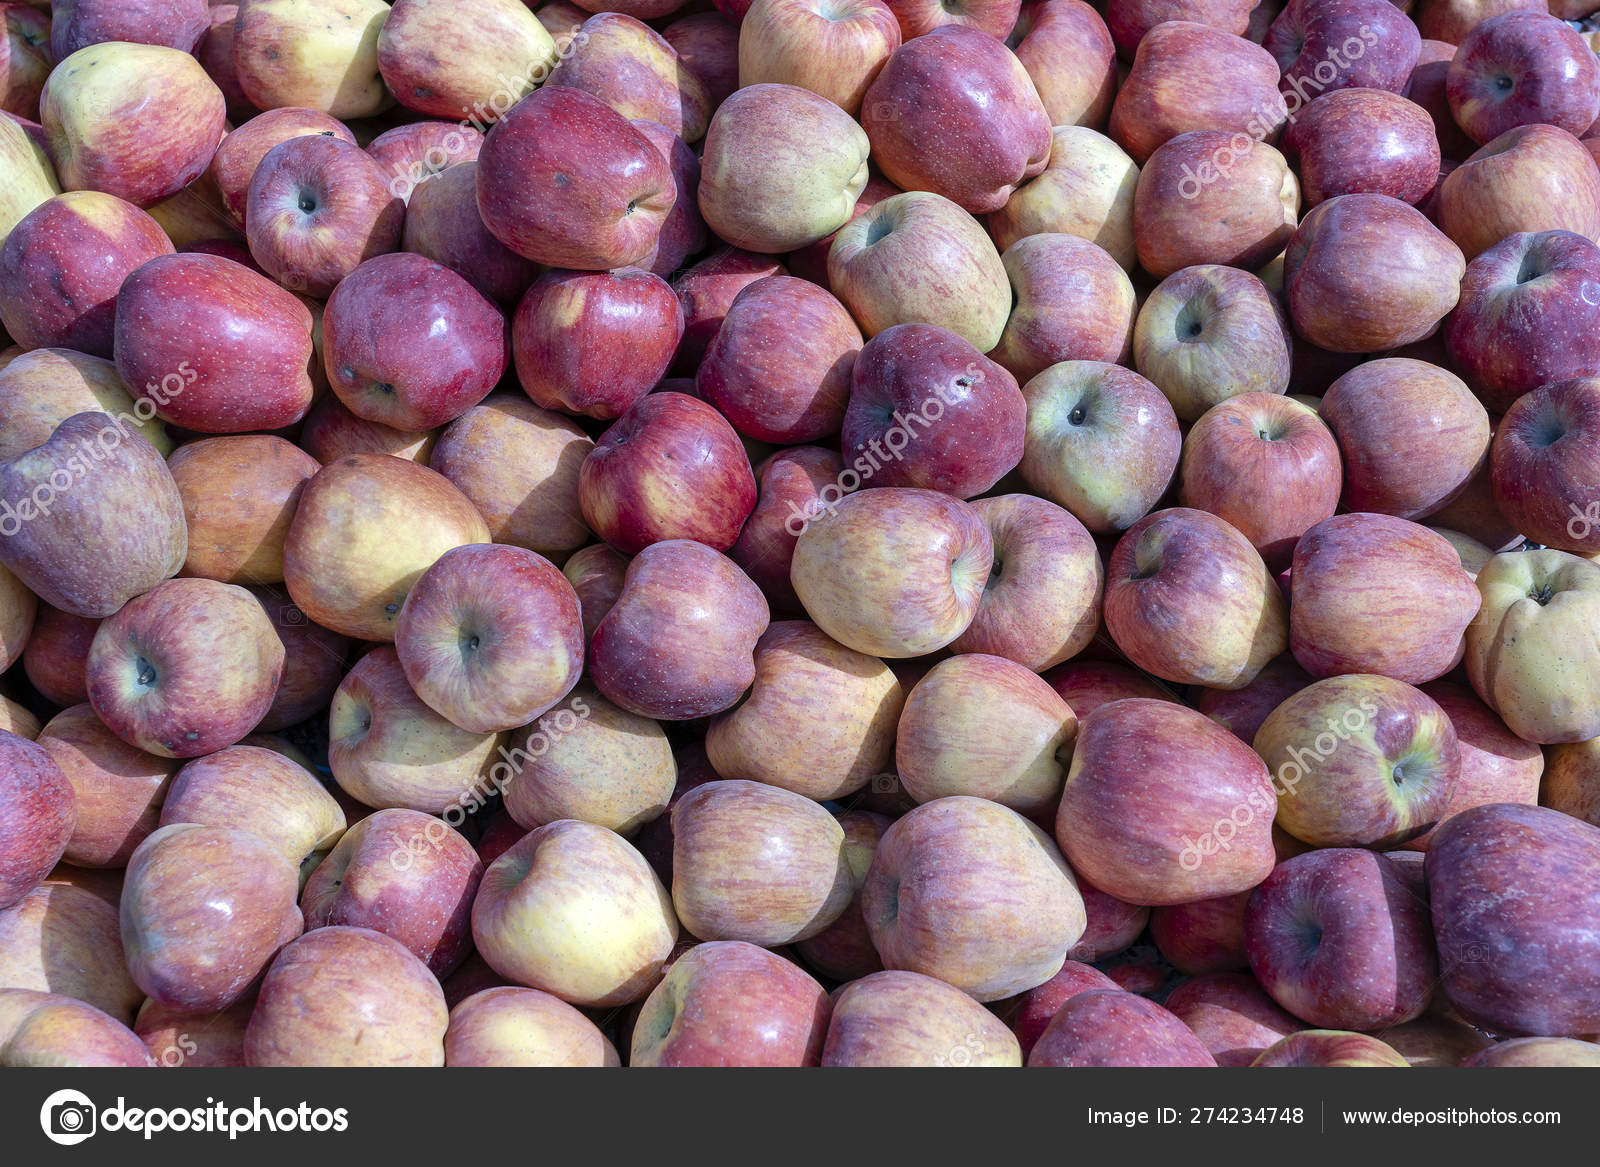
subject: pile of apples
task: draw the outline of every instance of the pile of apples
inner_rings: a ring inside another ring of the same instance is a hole
[[[25,0],[0,15],[0,1065],[1600,1065],[1600,61],[1585,31],[1591,0],[549,0]]]

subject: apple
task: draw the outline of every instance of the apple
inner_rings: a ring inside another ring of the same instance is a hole
[[[240,88],[251,103],[263,110],[292,106],[316,109],[341,119],[371,117],[393,101],[380,73],[377,44],[391,9],[383,0],[239,0],[234,35],[234,57]]]
[[[747,285],[772,275],[788,274],[777,258],[723,246],[692,266],[671,284],[683,308],[685,326],[675,359],[675,367],[688,376],[694,375],[732,302]]]
[[[1403,92],[1405,97],[1425,111],[1432,122],[1443,159],[1458,163],[1472,153],[1477,146],[1456,123],[1448,102],[1447,87],[1449,68],[1456,51],[1455,40],[1464,34],[1464,30],[1448,39],[1423,39],[1418,60]],[[1436,0],[1427,7],[1432,12],[1448,6],[1455,0]],[[1512,2],[1537,4],[1540,0],[1512,0]],[[1478,0],[1463,0],[1474,4]]]
[[[255,1002],[254,995],[248,995],[225,1010],[218,1012],[199,1012],[170,1007],[148,997],[140,1008],[133,1023],[133,1030],[143,1041],[158,1066],[164,1068],[239,1067],[244,1065],[244,1037]]]
[[[953,11],[941,4],[923,0],[887,0],[900,25],[904,39],[908,41],[949,25],[974,29],[1002,42],[1009,34],[1018,18],[1019,0],[972,0]]]
[[[990,799],[1028,816],[1048,812],[1058,799],[1077,729],[1076,715],[1048,684],[1024,666],[998,656],[966,652],[939,663],[910,690],[896,731],[895,770],[908,793],[920,804],[953,795],[970,795]]]
[[[336,136],[314,134],[284,140],[267,151],[252,174],[246,198],[245,222],[250,251],[261,268],[291,291],[326,298],[338,284],[369,259],[399,246],[406,204],[394,194],[380,164],[357,146]]]
[[[8,669],[22,657],[31,638],[39,607],[37,597],[10,571],[0,566],[0,668]]]
[[[625,554],[636,554],[656,541],[694,539],[720,552],[731,547],[756,501],[756,485],[748,457],[732,427],[711,405],[681,393],[665,391],[642,397],[615,421],[585,458],[579,473],[579,502],[585,522],[597,534]]]
[[[838,452],[814,445],[779,449],[754,468],[758,482],[758,501],[728,554],[763,591],[775,616],[800,616],[804,612],[790,579],[793,554],[797,538],[821,506],[821,493],[825,490],[844,496],[840,482],[844,467]]]
[[[151,834],[130,857],[121,904],[121,932],[131,975],[140,988],[166,1005],[198,1011],[224,1010],[242,997],[281,947],[302,933],[302,918],[296,903],[298,873],[273,844],[243,830],[179,823],[164,827]]]
[[[383,82],[403,105],[429,115],[465,122],[496,117],[548,76],[557,58],[555,41],[529,7],[514,0],[473,0],[449,4],[428,0],[395,0],[377,35],[376,56]]]
[[[844,985],[835,999],[820,1062],[823,1066],[934,1067],[961,1068],[995,1066],[1021,1067],[1022,1057],[1017,1037],[996,1017],[963,992],[935,978],[908,971],[882,971]]]
[[[1547,383],[1513,402],[1501,421],[1490,451],[1490,478],[1495,503],[1510,523],[1530,540],[1589,556],[1600,550],[1600,526],[1591,521],[1597,508],[1592,505],[1593,485],[1600,456],[1600,378],[1586,377]]]
[[[308,875],[345,832],[346,818],[337,801],[307,769],[282,754],[253,745],[235,745],[185,763],[174,776],[162,804],[159,826],[188,823],[247,831],[276,846],[297,871]]]
[[[1435,513],[1462,492],[1487,458],[1491,433],[1489,414],[1463,381],[1445,369],[1407,357],[1369,361],[1336,380],[1323,396],[1317,412],[1339,443],[1344,465],[1342,502],[1350,511],[1383,513],[1414,520]]]
[[[251,591],[265,610],[285,650],[285,665],[271,706],[256,727],[257,733],[271,733],[296,725],[325,710],[344,673],[344,662],[350,644],[347,638],[310,622],[284,591],[276,589],[256,588]]]
[[[144,208],[186,188],[204,173],[224,133],[226,99],[189,52],[169,47],[112,41],[83,47],[58,62],[46,82],[40,98],[40,116],[52,161],[65,190],[97,190]]]
[[[273,584],[283,579],[283,546],[304,484],[321,468],[319,463],[294,444],[269,434],[211,437],[187,443],[172,453],[167,464],[182,498],[190,540],[183,574],[234,584]]]
[[[1056,124],[1052,130],[1052,145],[1046,170],[1017,189],[1003,207],[987,216],[988,227],[997,246],[1003,249],[1032,234],[1066,232],[1099,245],[1127,271],[1136,264],[1133,210],[1140,168],[1114,141],[1086,126]],[[1052,5],[1066,0],[1044,0]]]
[[[852,897],[844,912],[822,931],[796,944],[793,948],[809,966],[826,976],[843,982],[858,979],[881,970],[882,964],[862,913],[860,894],[877,847],[892,820],[869,810],[852,809],[836,813],[836,818],[845,835],[843,853],[851,875]]]
[[[539,266],[510,250],[491,233],[480,216],[476,203],[477,161],[454,164],[415,188],[408,202],[401,242],[403,250],[427,257],[466,278],[481,294],[506,307],[518,301],[539,274]]]
[[[932,192],[914,191],[889,197],[840,227],[828,257],[828,282],[834,293],[849,308],[868,337],[901,323],[923,323],[944,328],[967,340],[978,352],[988,352],[1000,341],[1011,307],[1010,283],[998,252],[979,223],[952,201]]]
[[[1466,1064],[1468,1060],[1496,1043],[1489,1035],[1463,1022],[1441,1014],[1425,1014],[1415,1020],[1385,1030],[1383,1036],[1385,1042],[1402,1054],[1413,1067],[1452,1067]]]
[[[1184,19],[1164,21],[1141,38],[1130,71],[1118,90],[1109,118],[1109,135],[1141,166],[1165,141],[1190,130],[1238,132],[1264,142],[1276,136],[1288,113],[1278,91],[1280,64],[1266,48],[1209,25]]]
[[[754,0],[740,25],[738,41],[738,81],[742,86],[770,83],[798,86],[823,96],[854,117],[858,113],[865,92],[903,39],[895,13],[881,0],[845,0],[841,5],[821,0]]]
[[[300,429],[300,442],[303,448],[325,466],[351,454],[383,454],[427,465],[437,435],[430,432],[418,433],[398,430],[357,417],[329,392],[319,400],[308,413]]]
[[[698,208],[698,192],[701,176],[701,162],[696,152],[668,127],[646,119],[633,119],[631,124],[646,136],[668,162],[672,172],[675,194],[673,206],[665,218],[653,253],[648,262],[649,270],[666,279],[683,268],[686,260],[704,249],[709,234]]]
[[[562,819],[582,819],[628,836],[664,814],[672,797],[677,774],[671,747],[660,724],[614,705],[585,683],[574,690],[567,707],[528,729],[532,732],[514,735],[504,764],[511,773],[503,785],[505,811],[520,829],[519,834]],[[500,776],[502,762],[491,769],[491,778]]]
[[[1111,701],[1134,697],[1177,700],[1176,695],[1168,686],[1125,664],[1090,659],[1081,656],[1046,672],[1043,677],[1070,704],[1081,720],[1096,708]]]
[[[712,766],[725,778],[767,783],[816,800],[840,799],[855,793],[888,767],[906,694],[887,665],[837,643],[806,621],[779,621],[768,626],[754,645],[754,684],[748,699],[714,719],[704,741]]]
[[[665,25],[661,33],[677,53],[681,64],[700,78],[713,110],[739,88],[739,67],[740,35],[738,26],[717,10],[704,10],[685,15]],[[541,9],[541,13],[547,13],[562,6],[562,0],[555,0]],[[664,4],[673,0],[660,0]]]
[[[514,982],[545,991],[578,1006],[616,1006],[638,1000],[655,986],[679,933],[672,901],[642,856],[621,837],[595,824],[564,819],[533,830],[487,868],[472,909],[472,935],[478,951],[496,971]]]
[[[1293,595],[1290,611],[1290,646],[1299,664],[1315,677],[1326,677],[1341,673],[1374,673],[1418,685],[1453,669],[1463,653],[1462,636],[1477,614],[1481,597],[1450,542],[1417,523],[1387,515],[1353,513],[1337,515],[1308,528],[1295,546],[1292,569]]]
[[[994,547],[993,567],[971,624],[951,645],[955,653],[986,653],[1011,660],[1039,673],[1083,651],[1095,636],[1106,578],[1096,546],[1081,522],[1061,507],[1027,494],[1009,494],[977,500],[971,505],[988,526]]]
[[[8,908],[0,910],[0,982],[10,989],[27,989],[58,994],[82,1001],[125,1023],[131,1020],[145,994],[131,981],[124,959],[117,906],[80,887],[52,882],[37,886]]]
[[[1371,1035],[1347,1031],[1306,1029],[1287,1035],[1265,1049],[1249,1065],[1256,1067],[1356,1067],[1409,1068],[1410,1062],[1397,1050]]]
[[[1301,199],[1298,182],[1283,155],[1270,145],[1250,138],[1243,150],[1234,144],[1234,136],[1224,130],[1197,130],[1176,135],[1160,145],[1141,165],[1134,200],[1134,231],[1140,265],[1158,279],[1198,264],[1215,264],[1247,269],[1258,268],[1281,253],[1294,233]]]
[[[103,413],[85,412],[64,419],[45,443],[0,465],[0,562],[47,604],[77,616],[107,616],[177,572],[186,558],[187,544],[181,497],[159,452],[129,427]],[[139,499],[138,507],[129,507],[128,499]]]
[[[1462,1065],[1475,1068],[1515,1066],[1528,1067],[1567,1067],[1600,1065],[1600,1050],[1592,1041],[1557,1037],[1526,1037],[1507,1040],[1487,1046],[1464,1061]]]
[[[974,215],[1000,210],[1019,185],[1043,171],[1051,151],[1051,121],[1025,67],[1001,41],[983,31],[959,24],[947,24],[908,39],[890,57],[864,95],[860,115],[875,161],[886,178],[903,189],[930,191],[946,197]]]
[[[407,596],[396,621],[395,645],[403,669],[416,694],[455,724],[475,733],[493,733],[528,724],[559,702],[579,679],[585,655],[577,594],[558,569],[538,553],[517,547],[478,544],[450,549],[422,574]]]
[[[229,225],[236,233],[244,230],[249,186],[254,173],[266,153],[274,146],[297,137],[314,134],[338,138],[355,145],[356,138],[344,123],[318,110],[287,107],[263,111],[227,133],[218,146],[206,174],[215,186]]]
[[[94,1007],[65,996],[19,988],[0,988],[0,1065],[11,1067],[154,1067],[156,1063],[142,1041],[127,1026]]]
[[[1550,5],[1543,0],[1432,0],[1422,6],[1416,18],[1419,30],[1424,38],[1447,43],[1454,49],[1476,25],[1491,17],[1508,11],[1550,11]]]
[[[1070,234],[1056,233],[1028,237],[1012,245],[1002,256],[1016,302],[1000,342],[993,351],[993,359],[1020,381],[1027,380],[1062,360],[1123,361],[1129,356],[1136,308],[1134,287],[1123,269],[1101,247]]]
[[[245,1035],[244,1052],[247,1066],[443,1066],[443,1044],[449,1014],[439,984],[424,964],[395,939],[365,928],[334,926],[313,930],[284,948],[274,960],[265,977]]]
[[[415,192],[434,178],[457,165],[476,161],[485,136],[469,122],[457,123],[424,120],[399,125],[376,136],[366,145],[366,150],[391,175],[390,192],[409,204]]]
[[[0,728],[29,740],[35,739],[43,723],[26,707],[8,697],[0,699]]]
[[[1430,336],[1457,302],[1465,261],[1453,235],[1448,237],[1412,206],[1383,194],[1346,194],[1316,205],[1301,222],[1285,252],[1284,284],[1289,312],[1298,332],[1316,346],[1339,353],[1369,353],[1397,348]]]
[[[334,779],[344,791],[364,805],[377,809],[399,807],[439,815],[454,806],[458,812],[483,800],[481,792],[500,748],[499,734],[464,731],[427,706],[409,686],[395,650],[384,645],[366,653],[348,673],[333,696],[329,713],[329,765]]]
[[[1248,685],[1265,664],[1288,648],[1288,605],[1252,542],[1223,519],[1203,510],[1173,508],[1156,512],[1135,523],[1118,542],[1108,562],[1103,618],[1112,639],[1133,664],[1163,680],[1228,689]]]
[[[511,341],[518,381],[530,399],[541,407],[607,420],[618,417],[651,391],[665,375],[684,332],[684,310],[667,281],[637,267],[605,272],[551,270],[536,280],[518,305],[513,319]]]
[[[1165,1008],[1141,996],[1118,989],[1096,989],[1074,995],[1063,1004],[1033,1046],[1027,1061],[1029,1067],[1181,1066],[1214,1067],[1217,1060],[1185,1024]]]
[[[1263,44],[1282,68],[1285,99],[1294,94],[1302,106],[1320,93],[1349,88],[1370,88],[1401,92],[1420,54],[1421,35],[1411,20],[1388,0],[1345,0],[1337,6],[1314,0],[1289,0],[1268,30]]]
[[[1230,973],[1248,967],[1244,930],[1245,911],[1253,889],[1242,891],[1183,904],[1156,907],[1151,910],[1150,935],[1162,958],[1182,973],[1199,979],[1214,973]]]
[[[76,794],[69,780],[47,750],[27,739],[7,730],[0,733],[0,817],[5,829],[0,834],[0,910],[8,909],[23,898],[48,875],[62,857],[74,835],[78,814]]]
[[[568,50],[559,53],[559,61],[550,75],[549,85],[576,88],[596,96],[626,118],[652,120],[689,143],[704,137],[712,112],[711,99],[698,75],[682,66],[674,47],[659,33],[631,14],[612,10],[588,17]]]
[[[1571,134],[1557,126],[1530,125],[1511,128],[1482,146],[1441,182],[1438,197],[1438,222],[1470,261],[1514,233],[1570,230],[1591,240],[1600,235],[1600,172],[1587,148]]]
[[[25,348],[59,347],[109,359],[113,350],[113,325],[117,295],[124,279],[147,260],[172,253],[172,245],[158,224],[144,211],[111,195],[83,189],[48,199],[18,222],[0,249],[0,323]]]
[[[119,376],[156,415],[176,425],[206,433],[234,433],[286,427],[303,418],[313,399],[314,322],[311,313],[295,296],[262,275],[228,259],[199,253],[152,258],[127,277],[116,298],[115,349]]]
[[[1600,323],[1600,305],[1591,305],[1586,290],[1600,283],[1600,249],[1589,239],[1568,230],[1512,233],[1477,256],[1467,265],[1459,303],[1446,332],[1450,357],[1491,410],[1504,413],[1520,397],[1548,383],[1600,374],[1600,340],[1595,339]]]
[[[1297,1019],[1279,1007],[1247,973],[1215,972],[1196,976],[1175,988],[1165,1001],[1166,1008],[1187,1025],[1211,1053],[1219,1066],[1249,1066],[1259,1054],[1282,1038],[1305,1027]]]
[[[785,958],[746,942],[726,941],[697,944],[677,958],[644,1002],[633,1027],[629,1066],[818,1066],[830,1019],[831,1001],[821,985]]]
[[[861,332],[846,309],[825,290],[808,281],[776,274],[747,285],[728,307],[722,323],[708,347],[696,377],[696,393],[721,412],[741,435],[784,445],[812,441],[835,434],[846,417],[846,402],[851,398],[852,370],[863,344]],[[629,348],[632,360],[636,327],[630,321]]]
[[[1341,88],[1314,98],[1293,120],[1284,135],[1284,151],[1296,163],[1305,204],[1310,207],[1342,194],[1380,193],[1414,205],[1424,202],[1438,183],[1442,158],[1438,132],[1426,109],[1394,91],[1372,88]]]
[[[1194,707],[1247,743],[1252,742],[1261,724],[1272,711],[1287,698],[1312,683],[1312,678],[1300,667],[1291,654],[1285,653],[1266,664],[1251,683],[1237,690],[1210,688],[1203,690],[1194,697]]]
[[[1590,925],[1600,891],[1600,829],[1547,808],[1499,804],[1471,808],[1449,819],[1433,837],[1425,860],[1429,894],[1444,991],[1465,1020],[1503,1036],[1572,1036],[1600,1032],[1600,997],[1590,973],[1596,937]]]
[[[1016,998],[1016,1005],[1008,1023],[1018,1040],[1022,1055],[1025,1059],[1056,1013],[1066,1001],[1081,993],[1097,989],[1118,989],[1118,984],[1094,966],[1068,959],[1051,979]]]
[[[1179,904],[1238,892],[1257,885],[1274,866],[1270,832],[1274,793],[1265,765],[1245,744],[1201,714],[1170,702],[1135,698],[1102,705],[1080,721],[1078,739],[1055,822],[1055,837],[1074,870],[1109,894],[1130,903],[1153,905]]]
[[[477,159],[477,198],[480,214],[491,233],[517,255],[555,267],[602,270],[634,265],[649,258],[676,196],[669,164],[644,135],[596,96],[563,84],[539,89],[521,101],[494,128]]]
[[[1223,400],[1203,412],[1184,439],[1180,475],[1180,500],[1184,506],[1217,515],[1244,536],[1272,569],[1280,568],[1290,557],[1299,538],[1310,528],[1334,515],[1339,501],[1342,475],[1339,446],[1315,411],[1293,398],[1265,392],[1246,392]]]
[[[1412,894],[1390,861],[1368,850],[1331,847],[1295,857],[1279,865],[1252,895],[1245,917],[1246,942],[1253,973],[1276,1002],[1313,1027],[1381,1030],[1417,1018],[1427,1005],[1439,973],[1426,906]]]
[[[615,1067],[620,1065],[619,1054],[599,1028],[581,1012],[552,995],[533,989],[504,986],[484,989],[461,1000],[451,1010],[444,1042],[446,1066],[507,1067]]]
[[[980,354],[961,336],[930,324],[900,324],[880,332],[862,347],[852,369],[849,405],[843,415],[842,446],[860,480],[874,485],[931,489],[962,498],[984,493],[1016,466],[1022,455],[1026,404],[1010,372]]]
[[[112,361],[68,349],[48,348],[23,352],[0,369],[0,459],[10,459],[45,443],[59,423],[77,413],[94,410],[111,415],[148,441],[164,457],[172,452],[176,444],[147,406],[136,410],[134,400],[120,378]]]
[[[42,203],[61,192],[61,186],[42,140],[36,140],[17,122],[0,112],[0,155],[11,178],[0,192],[0,245],[4,242],[17,222]]]
[[[738,249],[767,253],[791,251],[829,235],[846,223],[867,179],[868,134],[835,104],[809,90],[786,84],[760,84],[743,87],[719,107],[705,136],[698,202],[706,223],[717,236]]]
[[[224,95],[230,120],[237,125],[258,112],[245,95],[240,82],[234,58],[234,36],[238,7],[237,3],[209,3],[206,25],[192,51],[196,58]],[[242,1060],[231,1060],[226,1064],[242,1064]],[[238,1036],[242,1041],[242,1022]]]
[[[437,977],[443,978],[463,961],[471,946],[470,915],[484,866],[464,836],[446,826],[439,831],[432,816],[406,809],[382,809],[352,826],[310,875],[299,900],[308,930],[334,925],[369,928],[398,940]]]
[[[1473,26],[1460,41],[1448,73],[1447,96],[1454,119],[1475,142],[1483,144],[1516,127],[1535,123],[1555,126],[1580,136],[1600,117],[1600,63],[1584,37],[1551,15],[1534,11],[1512,11],[1494,15]]]
[[[471,502],[486,521],[493,541],[526,548],[558,562],[591,537],[578,509],[578,469],[594,444],[574,422],[509,393],[496,393],[465,412],[441,433],[428,460],[430,467],[450,480]]]
[[[759,782],[728,780],[705,783],[686,793],[671,811],[674,841],[672,899],[679,920],[693,935],[708,940],[742,940],[771,947],[813,937],[834,922],[849,905],[857,889],[844,853],[845,832],[831,814],[805,796]]]
[[[445,425],[482,400],[495,386],[508,364],[507,324],[499,309],[460,275],[431,260],[405,252],[370,258],[348,275],[329,298],[322,324],[322,351],[329,382],[335,393],[357,416],[402,430],[421,431]]]
[[[1038,987],[1058,972],[1067,953],[1083,934],[1086,921],[1073,873],[1043,831],[1013,811],[985,799],[957,795],[922,804],[895,822],[880,841],[861,893],[862,912],[885,967],[932,975],[986,1003]]]
[[[614,604],[622,589],[629,559],[604,543],[587,545],[568,557],[563,567],[563,573],[572,585],[579,599],[586,645],[601,620]]]
[[[993,542],[983,518],[969,505],[939,492],[901,487],[882,487],[847,495],[826,509],[810,514],[796,542],[791,577],[796,592],[810,618],[835,641],[872,657],[905,658],[920,656],[949,644],[970,625],[980,604],[993,561]]]
[[[1544,752],[1544,773],[1534,801],[1526,797],[1497,798],[1493,801],[1515,801],[1546,806],[1592,825],[1600,826],[1600,752],[1600,747],[1595,738],[1585,742],[1556,744]]]
[[[1254,747],[1277,777],[1277,824],[1291,835],[1316,847],[1394,847],[1422,833],[1440,820],[1460,771],[1460,751],[1453,725],[1443,710],[1421,690],[1389,677],[1354,674],[1319,680],[1289,697],[1268,716],[1255,736]]]
[[[731,560],[702,543],[681,539],[652,543],[631,560],[620,595],[598,625],[589,645],[589,676],[604,695],[622,707],[642,716],[675,721],[704,717],[732,707],[755,680],[754,649],[770,618],[768,606],[756,587]]]
[[[1530,742],[1548,744],[1585,741],[1600,734],[1600,692],[1594,681],[1600,650],[1595,621],[1600,609],[1600,564],[1550,548],[1495,556],[1477,575],[1477,588],[1482,597],[1482,610],[1466,632],[1466,668],[1474,689],[1516,735]]]
[[[0,28],[5,38],[5,69],[0,85],[0,112],[30,119],[37,117],[40,92],[54,64],[50,43],[52,29],[50,16],[25,4],[13,3],[0,10]]]
[[[1182,421],[1194,422],[1210,408],[1237,394],[1284,394],[1290,382],[1292,342],[1287,320],[1275,297],[1257,277],[1236,267],[1201,263],[1170,274],[1150,293],[1139,309],[1132,336],[1132,354],[1137,371],[1161,389]]]
[[[392,640],[401,605],[416,580],[443,552],[466,544],[490,542],[488,527],[469,501],[444,476],[400,458],[365,453],[346,456],[321,468],[305,486],[284,545],[284,578],[291,597],[312,621],[337,633],[379,641]]]
[[[1139,374],[1115,365],[1092,361],[1068,361],[1050,367],[1022,386],[1027,408],[1027,429],[1019,471],[1030,488],[1073,513],[1092,533],[1123,531],[1149,512],[1166,492],[1180,458],[1181,438],[1174,410],[1158,388]]]
[[[1054,132],[1064,126],[1102,127],[1113,103],[1117,80],[1116,46],[1101,14],[1082,0],[1038,0],[1026,4],[1017,28],[1021,35],[1014,51],[1031,78],[1048,115]]]
[[[76,822],[61,858],[80,868],[125,868],[134,849],[158,827],[159,815],[171,778],[180,765],[177,761],[149,754],[123,741],[101,722],[86,702],[62,711],[44,725],[36,739],[73,788],[77,813]]]

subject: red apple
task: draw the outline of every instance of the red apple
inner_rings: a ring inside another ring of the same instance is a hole
[[[1413,205],[1422,203],[1438,184],[1441,161],[1440,141],[1428,111],[1397,93],[1383,88],[1338,89],[1316,98],[1296,116],[1284,135],[1284,151],[1297,165],[1305,204],[1309,207],[1345,193],[1382,193]]]
[[[1029,73],[1053,127],[1073,126],[1102,127],[1111,108],[1117,81],[1116,47],[1100,13],[1082,0],[1035,0],[1024,5],[1018,29],[1022,36],[1015,46],[1016,55]]]
[[[136,847],[157,828],[162,803],[178,762],[149,754],[123,741],[107,728],[87,703],[67,708],[43,726],[36,743],[49,754],[73,788],[78,817],[63,855],[65,861],[81,868],[124,868]]]
[[[320,469],[320,464],[292,443],[271,435],[257,434],[208,438],[187,443],[172,454],[168,464],[183,500],[190,541],[183,574],[238,584],[274,584],[283,579],[283,545],[304,484]]]
[[[1372,88],[1401,92],[1419,56],[1421,36],[1411,20],[1387,0],[1344,0],[1335,6],[1316,0],[1289,0],[1268,30],[1264,43],[1282,68],[1284,97],[1297,96],[1300,102],[1290,113],[1325,91],[1349,88]]]
[[[275,145],[262,158],[251,177],[246,200],[245,219],[250,251],[262,268],[291,291],[324,298],[366,260],[398,247],[406,206],[392,191],[380,164],[357,146],[338,137],[318,134],[293,138]]]
[[[873,157],[886,178],[903,189],[931,191],[946,197],[974,215],[999,210],[1019,185],[1044,170],[1051,148],[1051,120],[1024,66],[1000,40],[975,28],[950,23],[909,39],[890,57],[864,96],[860,112]]]
[[[376,37],[377,64],[386,86],[404,106],[435,116],[464,122],[494,119],[547,77],[557,57],[555,41],[528,6],[509,0],[465,0],[452,4],[432,3],[428,0],[395,0]]]
[[[1120,990],[1092,990],[1073,996],[1062,1005],[1035,1044],[1028,1058],[1029,1067],[1076,1066],[1216,1066],[1215,1058],[1188,1027],[1169,1011],[1144,997]]]
[[[1150,933],[1161,957],[1182,973],[1196,977],[1245,969],[1248,965],[1244,933],[1244,916],[1253,888],[1238,892],[1183,904],[1157,907],[1151,910]]]
[[[555,997],[534,989],[505,986],[482,989],[460,1000],[452,1009],[444,1044],[446,1066],[511,1067],[614,1067],[620,1064],[617,1051],[599,1028],[578,1010]]]
[[[794,85],[818,93],[854,116],[861,106],[862,98],[884,63],[902,43],[901,29],[894,12],[881,0],[844,0],[843,5],[821,0],[755,0],[740,26],[738,56],[740,84],[776,83]]]
[[[539,89],[517,104],[498,124],[478,157],[477,181],[478,209],[491,233],[515,253],[550,266],[597,270],[629,266],[648,259],[675,198],[670,166],[648,139],[599,98],[563,84]]]
[[[1248,1066],[1267,1048],[1289,1034],[1304,1028],[1300,1022],[1273,1002],[1249,974],[1218,972],[1200,975],[1179,985],[1167,998],[1166,1007],[1189,1027],[1221,1066]]]
[[[172,244],[155,220],[133,205],[98,191],[74,191],[45,201],[16,224],[0,249],[0,321],[15,340],[27,348],[61,347],[109,359],[113,351],[113,329],[117,292],[128,275],[148,260],[172,253]]]
[[[48,751],[33,742],[10,732],[0,732],[0,816],[5,828],[0,834],[0,911],[17,903],[48,875],[65,852],[75,832],[78,812],[74,788]]]
[[[731,560],[704,545],[690,540],[667,540],[646,546],[629,564],[622,591],[595,631],[587,660],[591,678],[604,695],[634,713],[659,719],[684,720],[715,714],[734,705],[755,679],[754,649],[769,620],[769,609],[759,591]]]
[[[719,551],[730,549],[756,501],[756,485],[748,457],[729,423],[709,404],[681,393],[663,392],[646,395],[625,411],[605,432],[582,464],[578,496],[585,521],[599,536],[628,555],[664,539],[695,539]]]
[[[1017,1038],[998,1018],[958,989],[932,977],[905,971],[876,972],[842,987],[835,999],[821,1059],[822,1066],[887,1067],[1021,1067],[1021,1052]]]
[[[207,174],[215,185],[229,224],[234,231],[243,231],[251,179],[266,153],[276,145],[300,136],[319,135],[337,138],[354,145],[357,140],[345,124],[319,110],[288,107],[268,110],[252,117],[224,137],[209,165]]]
[[[1023,383],[1056,362],[1071,360],[1124,361],[1130,354],[1136,304],[1134,287],[1123,269],[1099,246],[1069,234],[1054,233],[1028,237],[1010,246],[1002,257],[1016,300],[1000,343],[992,351],[993,359]]]
[[[1600,117],[1600,63],[1584,37],[1553,16],[1535,11],[1511,11],[1489,17],[1467,31],[1449,68],[1446,94],[1456,122],[1480,145],[1515,127],[1537,123],[1555,126],[1580,136]]]
[[[634,15],[619,11],[603,11],[587,19],[550,74],[548,85],[570,87],[593,94],[627,119],[646,119],[660,124],[687,142],[697,142],[705,133],[712,114],[712,103],[698,75],[683,67],[669,41]]]
[[[512,345],[517,377],[527,395],[539,406],[602,419],[619,417],[659,383],[666,372],[684,332],[684,311],[669,285],[661,277],[635,267],[606,272],[550,270],[533,283],[517,307],[512,326]]]
[[[1265,765],[1246,745],[1202,715],[1171,702],[1134,699],[1103,705],[1083,720],[1055,825],[1056,837],[1074,868],[1103,890],[1130,903],[1157,905],[1184,903],[1234,893],[1258,884],[1272,868],[1271,817],[1275,796]]]
[[[1570,133],[1556,126],[1534,125],[1513,128],[1488,142],[1445,178],[1438,191],[1438,222],[1470,260],[1514,233],[1570,230],[1591,240],[1600,235],[1600,172],[1588,149]]]
[[[475,160],[452,165],[415,189],[408,202],[401,243],[404,250],[427,257],[459,274],[486,297],[507,306],[519,299],[538,275],[539,266],[512,251],[491,234],[481,218],[476,204],[477,164]]]

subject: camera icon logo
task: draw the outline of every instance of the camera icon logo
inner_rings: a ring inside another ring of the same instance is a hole
[[[69,1146],[81,1143],[94,1135],[97,1129],[97,1108],[90,1098],[77,1090],[63,1089],[53,1093],[46,1098],[40,1110],[40,1123],[46,1137],[56,1144]]]

